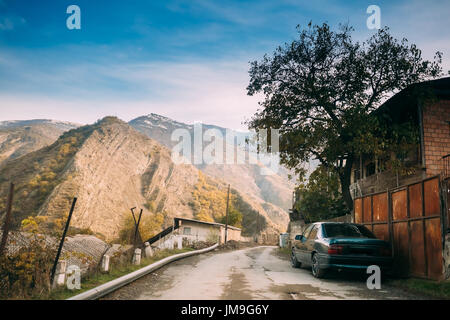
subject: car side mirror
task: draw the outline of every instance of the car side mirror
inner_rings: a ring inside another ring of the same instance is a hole
[[[302,235],[296,235],[295,238],[295,240],[300,241],[302,241],[303,237]]]

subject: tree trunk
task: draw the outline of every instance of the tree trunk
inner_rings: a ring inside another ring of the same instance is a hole
[[[351,171],[354,159],[353,160],[353,156],[349,156],[346,160],[345,166],[342,168],[344,169],[339,172],[340,184],[341,182],[342,195],[345,202],[349,210],[352,211],[353,209],[353,202],[350,191],[350,185]]]

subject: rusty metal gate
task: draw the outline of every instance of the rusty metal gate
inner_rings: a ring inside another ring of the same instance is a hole
[[[365,196],[354,200],[354,221],[365,225],[379,238],[391,242],[394,255],[394,272],[399,275],[413,276],[438,280],[443,278],[443,259],[442,255],[443,245],[444,220],[441,199],[441,185],[439,177],[432,177],[419,182],[383,192]]]

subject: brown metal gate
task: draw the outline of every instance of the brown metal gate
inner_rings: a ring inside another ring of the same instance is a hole
[[[391,242],[394,255],[394,271],[399,275],[406,275],[434,279],[443,279],[443,259],[442,255],[443,241],[443,218],[440,192],[441,188],[439,177],[432,177],[419,182],[384,192],[368,195],[354,200],[354,222],[366,225],[379,238]]]

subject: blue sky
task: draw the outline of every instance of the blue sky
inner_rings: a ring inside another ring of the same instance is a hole
[[[292,40],[296,35],[295,25],[327,22],[335,27],[340,22],[348,22],[355,27],[354,39],[364,40],[375,32],[366,28],[366,8],[372,4],[380,5],[382,25],[388,25],[397,37],[405,37],[419,46],[428,59],[438,50],[444,52],[444,68],[450,70],[450,43],[448,34],[450,29],[450,2],[434,1],[302,1],[287,0],[269,1],[208,1],[204,0],[174,1],[118,1],[56,0],[52,1],[0,0],[0,120],[47,118],[84,123],[90,123],[107,115],[115,115],[127,121],[144,114],[154,112],[185,122],[201,121],[243,130],[242,122],[256,111],[259,97],[247,97],[245,89],[248,83],[248,61],[260,59],[264,53],[271,53],[276,46]],[[66,26],[66,8],[73,3],[81,8],[81,30],[68,30]]]

